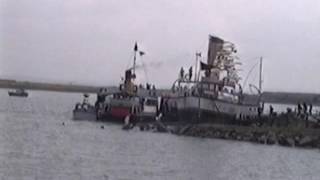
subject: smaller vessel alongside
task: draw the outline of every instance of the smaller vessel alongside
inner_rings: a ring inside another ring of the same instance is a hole
[[[124,81],[121,85],[120,83],[119,92],[114,93],[107,95],[102,102],[98,102],[97,105],[97,118],[100,120],[113,120],[123,122],[124,119],[128,116],[132,117],[139,113],[141,109],[141,100],[137,93],[138,88],[137,87],[133,82],[134,77],[135,79],[135,74],[134,74],[132,69],[128,69],[125,73],[125,79]]]
[[[84,94],[84,98],[82,103],[77,103],[73,111],[73,119],[76,120],[96,120],[96,108],[92,105],[90,104],[88,98],[89,100],[89,96],[88,94]]]
[[[8,91],[8,95],[10,96],[23,97],[28,97],[28,92],[24,91],[26,90],[22,88],[21,89],[17,89],[14,91]]]
[[[138,92],[139,90],[138,86],[135,84],[136,74],[136,56],[138,52],[141,56],[141,51],[138,51],[137,42],[134,47],[134,53],[133,66],[125,71],[125,75],[123,80],[120,84],[119,88],[119,92],[110,94],[103,99],[97,101],[97,118],[105,120],[114,120],[117,122],[125,122],[127,123],[132,122],[136,123],[137,122],[145,121],[146,119],[150,120],[155,120],[157,113],[158,107],[158,99],[155,97],[151,97],[151,94],[148,94],[141,89],[140,88],[141,92]]]

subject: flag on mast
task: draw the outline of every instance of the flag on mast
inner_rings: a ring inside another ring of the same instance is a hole
[[[213,66],[202,62],[201,60],[200,63],[200,69],[203,70],[210,70],[212,67]]]
[[[145,52],[143,51],[139,51],[139,55],[141,56],[145,55]]]

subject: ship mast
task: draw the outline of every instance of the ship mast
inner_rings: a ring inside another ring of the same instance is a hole
[[[136,61],[136,55],[138,50],[138,46],[136,41],[135,43],[134,50],[134,55],[133,68],[133,74],[135,75]]]
[[[259,78],[259,92],[262,93],[262,63],[263,59],[264,58],[260,57],[260,63]]]

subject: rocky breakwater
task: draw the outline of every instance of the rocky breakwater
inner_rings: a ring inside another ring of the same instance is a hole
[[[179,127],[174,133],[178,135],[183,135],[196,137],[207,138],[216,138],[220,139],[233,140],[244,141],[262,144],[267,144],[271,145],[276,144],[283,146],[294,147],[317,148],[320,148],[320,130],[316,129],[304,129],[282,128],[262,127],[258,127],[254,126],[250,127],[242,126],[222,125],[206,124],[196,124],[194,125],[187,125]]]

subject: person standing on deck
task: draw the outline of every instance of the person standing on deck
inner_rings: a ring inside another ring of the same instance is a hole
[[[183,80],[184,78],[184,71],[183,67],[181,67],[180,72],[180,79]]]
[[[82,104],[81,103],[81,108],[85,110],[88,110],[89,106],[89,94],[84,94],[84,98]]]
[[[192,65],[189,69],[189,81],[191,81],[192,77]]]
[[[150,84],[148,83],[146,83],[146,90],[150,90]]]
[[[156,96],[156,88],[154,84],[152,87],[152,95],[155,96]]]
[[[97,94],[97,99],[95,105],[97,108],[98,106],[99,103],[103,103],[105,101],[106,97],[107,89],[105,88],[100,88],[99,92]]]
[[[84,95],[83,103],[81,104],[89,104],[89,94],[84,94]]]

